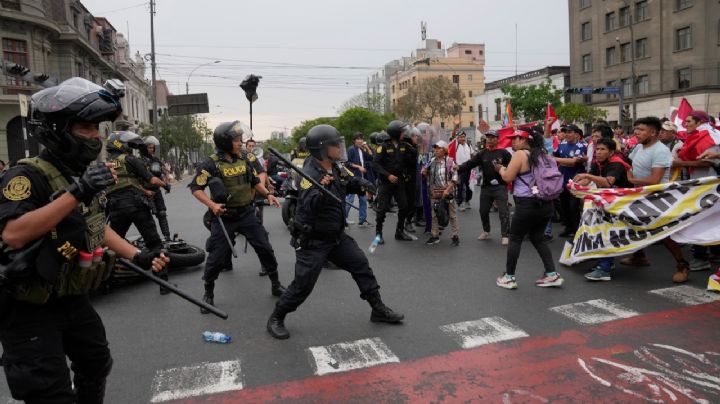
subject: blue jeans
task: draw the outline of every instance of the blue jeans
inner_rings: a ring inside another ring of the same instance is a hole
[[[365,195],[359,196],[358,194],[359,204],[359,222],[357,223],[362,223],[366,221],[367,217],[367,198]],[[346,197],[346,201],[351,204],[354,202],[355,194],[347,194]],[[350,207],[347,203],[345,206],[345,216],[347,220],[349,217]]]
[[[611,270],[614,261],[614,257],[609,257],[607,258],[602,258],[597,261],[597,267],[604,271],[609,273]]]

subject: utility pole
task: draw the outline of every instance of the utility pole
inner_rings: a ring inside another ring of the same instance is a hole
[[[157,111],[157,95],[156,72],[155,46],[154,29],[155,0],[150,0],[150,17],[151,39],[151,70],[152,84],[153,124],[153,135],[159,139],[159,117]]]
[[[634,25],[636,16],[632,10],[632,6],[628,0],[622,0],[624,6],[628,8],[629,20],[628,24],[630,35],[631,63],[631,86],[632,108],[632,116],[633,122],[637,119],[636,84],[637,78],[636,73],[635,58],[636,46],[634,38]]]

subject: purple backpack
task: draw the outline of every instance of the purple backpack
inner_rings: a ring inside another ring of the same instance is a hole
[[[550,157],[545,153],[541,153],[538,159],[538,164],[532,168],[532,173],[533,179],[531,184],[526,183],[521,177],[517,177],[529,187],[536,198],[548,201],[556,199],[562,193],[564,185],[564,176],[559,172],[557,164],[554,158]]]

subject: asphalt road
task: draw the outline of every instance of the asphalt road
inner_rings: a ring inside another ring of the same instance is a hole
[[[480,223],[475,196],[471,210],[460,212],[460,247],[451,247],[449,235],[443,235],[439,244],[426,247],[424,234],[415,242],[396,242],[388,230],[385,243],[369,259],[381,286],[382,299],[395,310],[404,313],[407,320],[401,325],[382,325],[369,322],[370,310],[350,276],[342,270],[325,270],[308,300],[285,320],[292,337],[284,341],[273,340],[264,329],[276,299],[271,296],[269,279],[258,276],[259,262],[251,247],[242,255],[243,239],[238,237],[238,258],[234,260],[235,271],[222,273],[216,287],[216,305],[231,314],[226,322],[211,315],[201,315],[196,307],[173,295],[161,296],[153,284],[143,283],[117,289],[111,294],[94,298],[94,305],[104,321],[115,363],[107,388],[106,403],[158,402],[174,398],[205,397],[210,393],[254,388],[290,381],[300,381],[327,373],[387,362],[405,362],[445,355],[504,339],[527,336],[556,337],[565,332],[588,327],[591,322],[654,313],[711,301],[718,297],[703,293],[709,271],[693,273],[685,291],[701,300],[671,299],[649,292],[674,286],[670,280],[674,270],[673,258],[660,246],[648,250],[652,268],[627,268],[619,266],[612,282],[591,283],[582,278],[590,263],[571,268],[557,267],[566,280],[562,288],[537,288],[533,282],[543,273],[539,258],[529,242],[524,244],[518,267],[519,290],[509,291],[497,287],[493,281],[504,270],[506,249],[500,245],[498,215],[493,213],[493,240],[479,242]],[[187,242],[203,247],[208,233],[201,223],[203,207],[179,184],[166,197],[172,232],[178,232]],[[291,283],[295,257],[277,208],[265,208],[265,222],[278,259],[281,282]],[[202,296],[201,266],[171,273],[171,280],[198,297]],[[591,310],[572,316],[565,305],[598,300],[609,301],[616,310],[606,319]],[[226,345],[203,342],[200,334],[207,329],[232,335],[233,341]],[[374,230],[351,227],[348,232],[365,249],[374,236]],[[0,403],[10,400],[6,382],[0,382]],[[369,339],[370,345],[361,348],[336,344]],[[551,243],[554,256],[558,256],[563,243],[557,239]],[[391,214],[385,227],[392,229],[397,218]],[[491,339],[471,338],[472,329]],[[498,317],[489,323],[464,323]]]

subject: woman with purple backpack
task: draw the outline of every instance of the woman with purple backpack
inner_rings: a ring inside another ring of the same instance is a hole
[[[563,183],[562,178],[553,159],[547,156],[544,146],[543,135],[531,129],[517,130],[511,135],[514,154],[507,167],[497,164],[495,168],[506,183],[513,182],[513,198],[515,202],[515,210],[511,221],[505,274],[497,278],[496,285],[508,289],[517,289],[515,274],[516,266],[524,237],[529,234],[529,238],[542,260],[544,268],[543,276],[535,282],[536,286],[543,287],[561,286],[564,280],[556,271],[551,252],[544,238],[544,230],[553,212],[552,200],[562,191]]]

